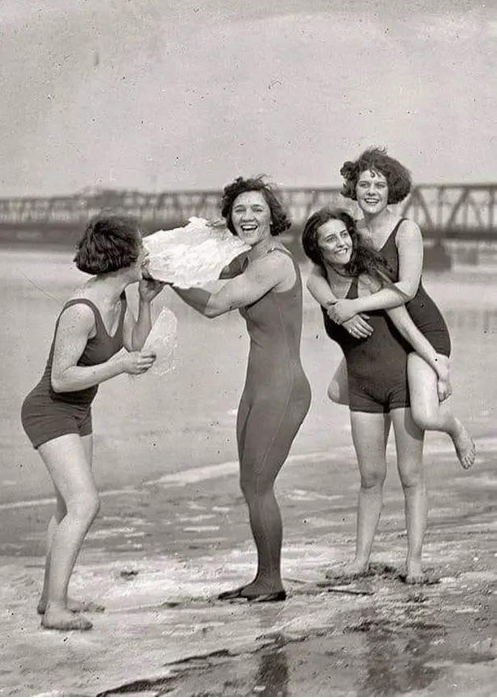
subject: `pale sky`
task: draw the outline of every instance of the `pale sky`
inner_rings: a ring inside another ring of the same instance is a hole
[[[459,0],[352,0],[209,0],[2,0],[0,23],[2,80],[0,196],[68,194],[92,186],[159,191],[169,189],[218,189],[238,175],[265,173],[282,186],[334,186],[340,184],[339,166],[369,145],[383,145],[410,168],[416,182],[497,182],[497,1]]]

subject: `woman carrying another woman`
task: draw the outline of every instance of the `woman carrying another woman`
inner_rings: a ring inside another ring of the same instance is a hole
[[[75,261],[78,268],[93,277],[77,290],[63,308],[56,323],[54,336],[43,378],[24,400],[21,417],[24,429],[48,470],[55,488],[56,510],[49,526],[44,585],[38,607],[43,627],[64,630],[89,630],[93,625],[85,616],[74,613],[100,609],[96,604],[77,602],[67,597],[69,581],[84,538],[99,510],[99,500],[92,472],[92,424],[91,405],[101,383],[122,373],[143,374],[153,365],[155,358],[152,352],[140,352],[151,329],[150,303],[164,286],[159,282],[141,279],[147,260],[138,223],[132,219],[115,216],[100,216],[89,223],[78,245]],[[139,314],[136,322],[127,306],[125,288],[139,281]],[[124,345],[128,352],[120,352]]]
[[[329,576],[352,576],[367,572],[375,533],[382,508],[383,486],[386,475],[386,445],[391,421],[395,432],[398,469],[404,493],[408,547],[405,578],[408,583],[421,583],[426,580],[421,563],[422,547],[427,515],[427,498],[422,459],[424,433],[415,422],[410,405],[407,375],[408,353],[414,349],[432,370],[441,392],[445,392],[448,375],[448,358],[437,352],[416,327],[404,306],[386,311],[370,311],[369,322],[373,331],[367,339],[355,337],[344,328],[329,319],[326,309],[322,307],[327,334],[340,345],[345,355],[348,383],[348,395],[353,441],[359,465],[360,481],[355,559],[341,574]],[[393,288],[391,271],[379,255],[362,244],[352,217],[346,211],[325,208],[312,215],[305,225],[302,240],[305,253],[320,270],[334,297],[350,301],[369,297],[375,293]]]
[[[249,511],[250,524],[257,550],[258,561],[257,572],[253,581],[239,588],[222,593],[219,598],[225,600],[240,598],[255,602],[283,601],[286,597],[281,576],[282,521],[274,490],[275,480],[288,455],[292,443],[309,409],[311,397],[310,387],[301,365],[300,346],[302,323],[302,289],[299,268],[287,249],[275,238],[291,225],[273,189],[261,178],[245,179],[239,177],[224,189],[221,209],[229,230],[252,248],[241,261],[238,257],[223,274],[223,278],[232,277],[216,294],[200,288],[183,289],[175,288],[176,293],[188,304],[206,317],[213,318],[237,308],[246,321],[250,344],[246,380],[237,415],[237,440],[240,468],[240,483]]]
[[[410,174],[406,168],[380,148],[367,149],[355,162],[348,161],[342,166],[341,173],[345,180],[343,195],[356,201],[363,215],[357,226],[360,241],[382,256],[393,272],[395,282],[370,295],[351,299],[336,299],[321,269],[315,265],[308,280],[308,289],[321,306],[326,306],[329,317],[357,338],[369,336],[371,330],[364,315],[374,310],[395,308],[404,304],[415,324],[438,352],[448,358],[450,354],[450,338],[446,324],[439,310],[422,285],[421,277],[423,264],[423,240],[417,224],[392,212],[387,205],[400,203],[409,194],[412,184]],[[411,407],[414,420],[421,429],[446,432],[452,440],[459,460],[463,468],[469,468],[475,460],[475,446],[464,425],[439,403],[450,394],[450,386],[442,396],[437,391],[437,374],[418,352],[410,352],[408,360],[408,370]],[[346,392],[343,380],[344,372],[339,366],[331,387],[330,398],[340,402]]]

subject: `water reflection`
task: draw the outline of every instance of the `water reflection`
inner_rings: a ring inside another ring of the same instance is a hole
[[[252,695],[263,696],[285,696],[289,695],[289,676],[288,657],[285,648],[285,637],[279,634],[274,636],[275,644],[273,647],[262,650],[258,657],[258,666],[252,689]]]
[[[408,606],[405,610],[402,618],[388,619],[373,606],[360,616],[360,621],[353,627],[354,632],[363,632],[364,642],[361,650],[363,670],[358,672],[358,695],[371,696],[382,696],[401,695],[426,689],[439,676],[440,670],[429,666],[431,650],[430,642],[437,636],[443,635],[443,629],[433,624],[424,624],[416,610]]]

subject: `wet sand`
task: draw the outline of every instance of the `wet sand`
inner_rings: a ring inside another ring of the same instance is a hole
[[[328,455],[291,458],[280,478],[278,490],[285,524],[284,577],[290,598],[282,604],[223,603],[215,600],[216,593],[249,580],[254,570],[255,558],[234,464],[185,471],[119,494],[104,496],[102,513],[87,541],[72,584],[74,596],[102,600],[108,610],[93,616],[95,629],[85,634],[41,630],[34,609],[42,578],[42,558],[26,554],[41,546],[42,529],[50,514],[48,505],[30,507],[31,533],[26,533],[26,510],[12,509],[3,512],[2,548],[9,539],[23,542],[22,554],[4,557],[1,570],[1,650],[0,695],[13,695],[210,695],[495,695],[497,684],[495,633],[497,613],[497,528],[494,511],[496,438],[480,439],[480,459],[474,471],[461,471],[446,443],[436,443],[426,453],[431,495],[430,522],[425,548],[425,565],[441,578],[438,584],[410,588],[399,579],[406,546],[401,492],[391,452],[385,506],[374,551],[376,575],[334,588],[322,587],[326,569],[347,559],[353,550],[357,478],[352,450],[345,448],[331,449]]]
[[[443,276],[427,283],[448,318],[454,342],[454,409],[470,424],[477,439],[479,460],[468,473],[459,468],[447,437],[428,435],[426,453],[430,509],[424,564],[441,578],[438,584],[409,588],[399,578],[406,547],[402,497],[391,444],[384,510],[374,550],[375,575],[334,590],[322,586],[326,569],[350,558],[353,551],[358,480],[346,409],[328,404],[324,390],[340,355],[323,336],[318,314],[307,303],[302,355],[314,392],[312,409],[277,484],[285,529],[283,568],[289,599],[281,604],[220,603],[215,594],[249,580],[254,573],[255,555],[238,482],[234,437],[235,411],[244,376],[247,345],[243,325],[236,316],[210,324],[175,306],[181,319],[177,368],[165,381],[136,382],[132,396],[125,378],[103,386],[96,408],[95,471],[102,491],[102,510],[86,542],[72,582],[73,596],[103,600],[107,612],[93,616],[94,630],[85,634],[41,630],[35,608],[43,574],[43,541],[52,506],[48,477],[22,436],[15,411],[44,363],[39,347],[49,342],[56,302],[20,280],[13,264],[3,279],[6,326],[2,348],[6,372],[0,407],[3,466],[0,502],[0,600],[0,695],[280,695],[496,695],[497,525],[495,519],[497,433],[495,429],[495,335],[497,331],[495,283],[491,277]],[[65,297],[74,277],[61,272],[47,288],[57,297]],[[37,257],[24,269],[36,282]],[[18,315],[13,319],[8,300],[17,301]],[[39,346],[23,339],[35,335]]]

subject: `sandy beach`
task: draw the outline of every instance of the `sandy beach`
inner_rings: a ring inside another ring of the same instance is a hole
[[[490,696],[496,694],[497,527],[495,519],[496,474],[495,385],[496,286],[493,278],[460,272],[427,278],[427,285],[448,318],[453,340],[454,410],[471,425],[478,446],[478,462],[466,473],[457,463],[449,439],[432,434],[427,437],[426,458],[430,506],[424,561],[438,583],[410,588],[399,579],[406,547],[402,494],[391,443],[385,504],[373,555],[375,574],[349,584],[325,585],[325,571],[350,558],[353,552],[358,478],[346,409],[329,404],[324,394],[340,354],[323,335],[318,314],[307,300],[302,357],[313,389],[313,406],[277,483],[284,524],[283,574],[289,597],[281,604],[220,603],[215,594],[251,579],[256,561],[244,502],[239,490],[234,435],[236,405],[243,383],[247,346],[243,324],[236,315],[216,322],[200,321],[167,296],[180,321],[176,369],[161,381],[143,379],[130,389],[126,378],[102,387],[95,412],[95,471],[102,493],[102,510],[85,544],[72,583],[73,596],[102,600],[107,611],[93,616],[94,630],[81,634],[41,630],[35,609],[43,574],[43,541],[52,506],[49,478],[23,435],[18,420],[19,404],[42,370],[58,306],[77,279],[64,271],[65,258],[18,257],[10,252],[0,257],[5,327],[2,342],[5,376],[1,403],[2,472],[0,549],[1,639],[0,696],[205,695],[409,695]]]

